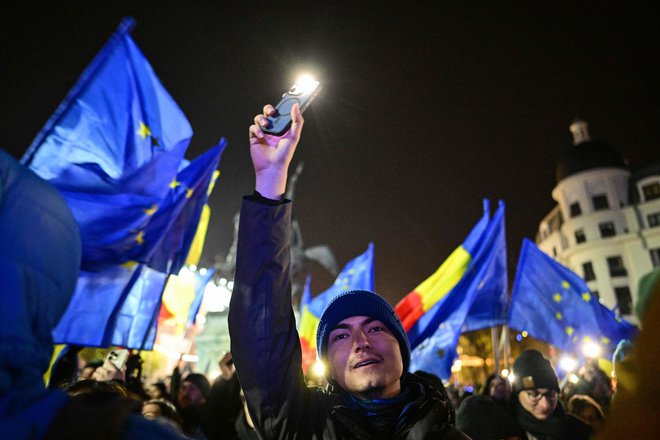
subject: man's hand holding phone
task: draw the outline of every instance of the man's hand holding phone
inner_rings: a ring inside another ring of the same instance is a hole
[[[294,104],[291,108],[291,125],[288,131],[280,136],[264,133],[262,128],[270,126],[270,121],[266,118],[276,114],[275,108],[271,105],[264,106],[263,113],[254,117],[254,123],[249,130],[251,155],[256,177],[255,189],[264,197],[275,200],[280,199],[285,192],[288,168],[300,138],[304,122],[299,104]]]

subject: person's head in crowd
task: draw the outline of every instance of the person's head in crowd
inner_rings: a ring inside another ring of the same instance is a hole
[[[88,393],[97,393],[116,394],[125,397],[130,397],[130,394],[124,385],[117,381],[99,381],[92,379],[83,379],[72,384],[65,389],[67,393],[72,396],[76,396]]]
[[[456,427],[464,433],[474,440],[483,440],[504,439],[509,440],[520,439],[520,430],[516,424],[507,413],[505,409],[488,396],[484,395],[474,395],[468,397],[462,402],[457,411],[456,418]]]
[[[590,396],[577,394],[570,397],[567,403],[567,413],[576,417],[590,426],[594,434],[598,432],[602,427],[605,417],[604,413],[600,405]]]
[[[167,399],[167,388],[164,382],[160,381],[153,383],[147,387],[147,392],[151,399]]]
[[[179,389],[178,396],[178,403],[181,408],[185,408],[191,406],[199,406],[205,403],[210,391],[210,383],[204,375],[197,373],[189,373],[184,379]]]
[[[103,365],[103,359],[94,359],[85,363],[78,376],[79,380],[86,379],[91,379],[95,370]]]
[[[522,408],[538,420],[547,420],[552,416],[558,404],[559,392],[559,386],[557,377],[549,361],[537,350],[526,350],[514,361],[513,368],[514,379],[512,384],[514,396]]]
[[[503,377],[496,373],[492,373],[488,377],[482,390],[482,395],[486,395],[499,402],[506,402],[509,398],[511,394],[511,385],[507,379]]]
[[[383,298],[372,292],[362,290],[346,291],[335,297],[328,305],[322,314],[317,331],[317,349],[319,357],[329,366],[327,374],[329,382],[360,400],[392,398],[401,392],[401,379],[408,370],[410,362],[410,344],[402,324],[394,310]]]
[[[163,399],[151,399],[143,403],[141,412],[144,417],[151,420],[167,419],[173,422],[180,430],[182,422],[181,417],[176,408],[171,402]]]

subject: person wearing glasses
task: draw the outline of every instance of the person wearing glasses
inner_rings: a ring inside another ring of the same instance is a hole
[[[549,361],[537,350],[526,350],[515,361],[513,365],[513,372],[514,378],[512,384],[513,391],[510,403],[510,412],[518,425],[529,440],[554,439],[552,440],[566,439],[578,440],[590,438],[590,427],[573,416],[567,414],[559,400],[559,385],[557,377]]]

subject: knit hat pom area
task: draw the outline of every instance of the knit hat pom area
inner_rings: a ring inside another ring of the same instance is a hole
[[[366,316],[381,321],[392,333],[398,341],[403,361],[403,371],[407,373],[410,363],[410,345],[407,335],[397,314],[387,301],[377,294],[366,290],[352,290],[337,295],[327,306],[321,316],[317,330],[316,339],[317,351],[319,358],[323,359],[327,354],[330,332],[344,319],[355,316]]]
[[[512,384],[515,392],[527,389],[545,388],[552,389],[559,391],[558,380],[556,374],[549,361],[537,350],[526,350],[514,361],[513,368],[514,380]]]

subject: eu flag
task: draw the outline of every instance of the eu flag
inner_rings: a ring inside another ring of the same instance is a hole
[[[162,85],[145,57],[129,35],[133,20],[125,20],[87,68],[56,111],[35,139],[21,161],[62,192],[74,215],[80,228],[83,250],[83,270],[95,271],[130,261],[146,261],[148,250],[140,247],[140,229],[149,219],[149,211],[166,196],[170,183],[176,175],[192,135],[192,130],[184,114]]]
[[[170,182],[168,194],[161,203],[151,205],[149,219],[141,229],[141,245],[148,249],[145,253],[147,265],[162,272],[177,274],[184,263],[198,227],[203,208],[208,198],[208,190],[226,144],[223,138],[219,145],[210,149],[191,162],[177,174],[176,178]]]
[[[436,329],[428,338],[411,340],[413,348],[411,359],[411,371],[422,370],[436,375],[444,379],[449,379],[453,362],[456,357],[456,348],[461,333],[504,324],[506,320],[507,278],[504,217],[504,205],[501,201],[497,210],[479,239],[472,248],[474,257],[464,275],[455,287],[424,315],[419,320],[428,324],[428,328]],[[489,203],[485,203],[486,211]]]
[[[341,272],[337,276],[333,285],[313,299],[309,305],[309,311],[318,317],[320,317],[328,303],[336,296],[342,292],[350,290],[374,290],[374,248],[373,243],[369,243],[368,249],[362,254],[358,256],[345,265]]]
[[[622,339],[633,339],[637,330],[635,326],[617,317],[591,293],[582,278],[541,251],[530,241],[526,239],[523,243],[510,303],[509,326],[520,331],[526,331],[532,336],[566,351],[575,353],[580,351],[582,343],[589,341],[600,344],[606,353],[612,354],[618,342]]]

